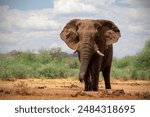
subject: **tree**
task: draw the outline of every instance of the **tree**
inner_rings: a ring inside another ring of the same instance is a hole
[[[137,68],[146,70],[150,68],[150,40],[148,40],[145,45],[143,49],[140,53],[137,54],[136,63],[135,61],[136,65]]]
[[[60,58],[61,59],[63,55],[61,53],[62,49],[59,47],[54,47],[50,49],[49,53],[53,60],[55,58],[59,59]]]

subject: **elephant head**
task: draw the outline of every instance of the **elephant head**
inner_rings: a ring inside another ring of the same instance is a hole
[[[118,40],[121,35],[119,30],[117,26],[112,22],[108,20],[92,20],[88,19],[82,20],[78,19],[74,19],[67,23],[60,34],[61,39],[72,49],[76,52],[78,52],[80,62],[81,62],[79,77],[80,81],[83,81],[88,66],[92,55],[94,54],[98,54],[101,59],[104,55],[105,56],[103,52],[108,48],[108,45],[110,45],[118,41]]]

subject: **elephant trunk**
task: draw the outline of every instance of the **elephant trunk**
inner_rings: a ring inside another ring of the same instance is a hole
[[[79,56],[81,64],[80,68],[79,77],[80,82],[83,82],[84,80],[85,75],[87,71],[88,67],[91,57],[94,53],[96,53],[101,56],[104,56],[104,54],[100,52],[96,43],[94,41],[94,44],[90,43],[82,43],[81,45],[81,42],[78,46],[77,51],[79,52]]]
[[[84,45],[83,43],[79,50],[79,54],[80,58],[79,56],[81,64],[80,68],[79,77],[80,82],[83,82],[84,80],[85,75],[87,71],[88,66],[92,55],[93,54],[92,50],[93,52],[93,46],[92,48],[91,44],[84,43]]]

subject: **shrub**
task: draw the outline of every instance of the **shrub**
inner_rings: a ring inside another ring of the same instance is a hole
[[[54,77],[67,77],[67,72],[68,68],[64,66],[60,65],[58,65],[51,63],[52,64],[43,65],[38,69],[37,70],[39,74],[39,77],[56,78]]]
[[[150,68],[149,70],[150,66],[150,40],[148,40],[145,45],[145,46],[141,52],[140,52],[135,56],[127,56],[122,58],[118,60],[117,59],[113,60],[112,69],[112,76],[116,78],[126,79],[130,79],[139,80],[137,79],[144,80],[150,80]]]
[[[11,79],[12,75],[12,72],[9,68],[10,62],[11,64],[11,58],[4,56],[0,56],[0,78],[4,80],[8,80]]]
[[[139,69],[144,69],[145,70],[150,68],[150,40],[148,40],[145,45],[145,46],[142,51],[137,54],[135,63],[135,67],[137,67]]]
[[[33,76],[32,75],[32,68],[28,65],[21,64],[17,64],[17,65],[11,67],[10,69],[12,69],[12,76],[16,78],[23,79],[29,77]]]
[[[121,69],[126,68],[132,65],[134,61],[134,57],[130,56],[126,56],[117,61],[116,66],[116,67]]]
[[[8,80],[14,77],[17,78],[38,77],[38,78],[43,77],[51,78],[60,77],[78,77],[79,68],[80,64],[78,58],[72,58],[71,56],[64,54],[61,53],[61,49],[60,48],[46,49],[42,48],[39,50],[39,54],[35,54],[31,51],[23,52],[20,54],[16,56],[0,56],[0,78],[6,80]],[[113,59],[111,76],[115,78],[120,79],[126,80],[131,79],[138,80],[136,79],[146,80],[150,80],[150,40],[148,40],[145,46],[142,51],[137,54],[136,56],[127,56],[120,59]]]
[[[69,60],[68,64],[71,69],[79,69],[79,60],[75,58],[70,58],[70,62]]]

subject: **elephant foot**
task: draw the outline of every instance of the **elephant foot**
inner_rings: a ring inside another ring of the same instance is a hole
[[[85,91],[92,91],[92,89],[89,85],[89,87],[85,87]]]
[[[93,88],[93,91],[98,91],[98,88]]]
[[[85,81],[84,91],[93,91],[91,82],[88,82],[88,83]],[[81,81],[80,80],[80,82],[81,82]],[[84,82],[84,81],[83,80],[83,82]]]
[[[98,89],[86,88],[85,87],[85,91],[98,91]]]
[[[106,89],[111,89],[111,86],[109,85],[104,88]]]
[[[93,86],[92,89],[94,91],[98,91],[98,86]]]

